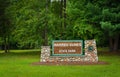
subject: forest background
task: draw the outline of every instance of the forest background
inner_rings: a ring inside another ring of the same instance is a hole
[[[95,39],[98,47],[108,47],[110,51],[114,51],[112,52],[118,51],[120,47],[119,42],[120,44],[120,5],[118,1],[116,0],[55,0],[57,1],[53,0],[52,1],[48,0],[0,0],[0,48],[1,50],[5,50],[6,54],[10,49],[31,49],[40,48],[40,46],[45,45],[51,45],[53,39],[54,40],[84,40]]]

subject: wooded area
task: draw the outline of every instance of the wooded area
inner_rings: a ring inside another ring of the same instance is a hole
[[[83,40],[94,39],[97,41],[97,45],[100,47],[109,47],[111,52],[112,51],[117,51],[120,47],[119,42],[120,44],[120,5],[118,1],[116,0],[50,0],[0,0],[0,49],[4,49],[6,53],[10,49],[27,49],[40,48],[41,45],[51,45],[53,39],[54,40]]]

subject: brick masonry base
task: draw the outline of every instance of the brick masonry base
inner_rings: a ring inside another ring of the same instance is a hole
[[[84,47],[85,51],[85,55],[81,56],[51,56],[50,50],[50,46],[41,46],[41,51],[40,62],[98,62],[97,49],[96,45],[96,41],[94,40],[85,40],[84,44],[85,42],[85,49]],[[89,48],[92,47],[92,50]]]

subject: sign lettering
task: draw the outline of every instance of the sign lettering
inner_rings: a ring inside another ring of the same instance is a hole
[[[53,47],[52,45],[53,48],[52,55],[78,55],[82,54],[82,43],[84,42],[77,40],[79,41],[67,40],[61,41],[63,40],[59,41],[53,41]]]

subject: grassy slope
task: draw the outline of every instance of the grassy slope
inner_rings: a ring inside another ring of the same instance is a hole
[[[112,54],[107,54],[99,53],[99,60],[104,61],[106,61],[110,63],[109,65],[89,65],[73,66],[44,66],[40,65],[36,66],[31,65],[32,62],[37,62],[39,61],[40,53],[39,51],[30,50],[26,51],[27,50],[22,51],[15,50],[11,52],[6,54],[4,53],[0,53],[0,77],[119,77],[120,73],[120,55]]]

